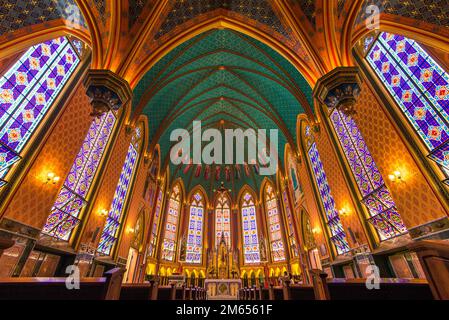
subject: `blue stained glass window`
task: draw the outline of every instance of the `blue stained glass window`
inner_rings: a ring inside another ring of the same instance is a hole
[[[73,231],[81,221],[80,218],[81,210],[87,203],[86,199],[100,163],[116,123],[116,119],[113,112],[109,112],[93,120],[86,136],[60,192],[54,204],[50,214],[44,227],[42,233],[56,238],[61,240],[68,241]]]
[[[193,197],[190,207],[190,215],[188,229],[186,255],[186,262],[189,263],[197,264],[201,263],[202,251],[203,246],[202,242],[203,236],[204,208],[204,204],[203,199],[200,193],[196,193]]]
[[[320,196],[326,215],[327,224],[331,234],[331,240],[335,246],[338,254],[340,255],[349,252],[350,248],[346,238],[346,234],[344,230],[333,198],[331,192],[318,151],[315,141],[310,146],[308,154],[316,184],[317,184]],[[310,133],[310,128],[305,131]]]
[[[175,257],[177,236],[178,226],[182,200],[181,189],[177,183],[173,188],[170,197],[167,209],[167,217],[164,236],[164,242],[163,242],[161,258],[163,260],[170,261],[174,261]]]
[[[257,223],[256,207],[252,196],[248,192],[243,196],[242,211],[242,225],[243,233],[244,255],[244,259],[246,264],[256,264],[261,262],[260,250],[259,243]]]
[[[363,198],[362,202],[366,205],[370,213],[370,221],[374,226],[378,232],[381,240],[386,240],[408,232],[397,210],[389,190],[386,186],[383,179],[353,118],[334,108],[331,112],[330,119],[341,145],[359,189]]]
[[[111,208],[110,208],[97,250],[100,253],[106,255],[110,255],[117,241],[124,214],[123,213],[130,188],[130,187],[136,166],[138,157],[139,143],[141,136],[141,129],[137,128],[132,141],[129,147],[119,180],[112,203]]]
[[[449,74],[435,62],[418,43],[405,37],[382,32],[367,55],[367,60],[396,102],[401,110],[420,137],[429,151],[429,158],[439,164],[447,176],[449,167]]]
[[[29,141],[32,135],[40,124],[60,92],[76,69],[80,62],[79,58],[69,42],[64,36],[32,47],[0,78],[0,188],[7,183],[4,179],[12,166],[21,159],[21,153]]]

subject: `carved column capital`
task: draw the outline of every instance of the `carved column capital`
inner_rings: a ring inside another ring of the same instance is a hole
[[[93,109],[92,115],[99,116],[106,112],[112,110],[116,111],[120,109],[132,99],[132,91],[127,81],[111,71],[107,70],[100,70],[90,69],[84,81],[87,94],[90,98]]]
[[[319,79],[314,90],[314,97],[321,103],[332,109],[336,108],[348,114],[352,114],[355,113],[354,106],[359,96],[363,81],[358,67],[338,67]]]

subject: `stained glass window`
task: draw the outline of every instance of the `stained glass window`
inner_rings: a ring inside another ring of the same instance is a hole
[[[80,214],[82,209],[87,203],[86,199],[100,163],[104,152],[107,146],[116,121],[115,116],[111,111],[93,120],[85,139],[60,192],[51,210],[51,212],[41,233],[63,240],[68,241],[74,229],[80,222]]]
[[[230,210],[231,210],[230,206],[230,202],[226,195],[221,193],[218,198],[215,210],[215,229],[216,237],[215,244],[217,248],[220,245],[222,238],[225,240],[227,247],[231,248],[231,233],[230,229],[231,229],[230,225],[231,221],[230,222],[231,217]]]
[[[448,175],[449,167],[449,75],[433,58],[429,56],[423,48],[416,42],[403,36],[386,33],[381,33],[369,52],[367,56],[367,60],[396,102],[429,151],[429,157],[443,168],[444,172]]]
[[[287,226],[288,236],[292,250],[293,256],[297,256],[296,248],[297,250],[297,244],[295,235],[294,231],[293,220],[292,211],[290,207],[290,203],[288,197],[288,190],[284,188],[283,195],[283,199],[285,211],[287,219]]]
[[[270,240],[272,257],[274,262],[285,261],[285,252],[281,229],[281,217],[279,213],[277,199],[274,191],[271,185],[267,185],[265,192],[266,209]]]
[[[370,213],[370,221],[374,226],[378,232],[381,240],[389,239],[408,232],[397,210],[389,190],[385,184],[383,179],[353,118],[335,109],[331,111],[330,119],[336,133],[363,198],[362,202],[366,205]]]
[[[311,164],[313,176],[318,187],[319,194],[326,216],[327,223],[331,236],[331,240],[334,245],[339,255],[346,253],[350,251],[349,245],[347,241],[346,234],[343,228],[336,206],[335,202],[330,189],[323,165],[320,158],[316,144],[313,140],[309,126],[306,126],[305,133],[307,139],[309,148],[308,152],[308,156]]]
[[[142,129],[137,126],[128,150],[127,154],[116,189],[110,210],[109,211],[97,250],[100,254],[107,255],[111,254],[117,241],[124,214],[123,213],[133,176],[135,171],[142,138]]]
[[[255,203],[250,193],[245,193],[243,197],[242,208],[242,226],[243,234],[244,254],[245,264],[251,264],[260,263],[261,261],[259,243],[257,223]]]
[[[289,167],[288,173],[289,175],[289,181],[290,187],[292,190],[295,204],[298,204],[302,194],[302,190],[299,181],[297,173],[296,164],[296,162],[290,155],[288,163]]]
[[[81,61],[70,43],[64,36],[32,47],[0,78],[0,188],[7,183],[4,179],[12,166],[21,159],[21,154],[35,131]]]
[[[167,216],[166,226],[162,251],[162,259],[168,261],[174,261],[176,249],[177,231],[179,220],[179,216],[181,208],[181,191],[179,185],[175,185],[173,189],[169,200]]]
[[[160,221],[160,215],[163,199],[163,187],[161,187],[161,189],[158,194],[154,215],[153,223],[151,229],[150,240],[149,245],[150,243],[150,253],[149,253],[151,257],[154,257],[157,241],[158,228]]]
[[[201,263],[202,251],[203,243],[202,245],[203,235],[204,213],[204,201],[202,195],[198,192],[194,194],[194,195],[190,205],[190,216],[189,220],[187,241],[186,256],[186,263],[194,263],[196,264]]]

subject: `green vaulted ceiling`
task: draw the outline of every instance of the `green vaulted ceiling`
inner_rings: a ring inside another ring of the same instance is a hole
[[[161,148],[162,164],[167,163],[171,148],[170,135],[173,130],[181,128],[191,131],[193,120],[201,120],[203,129],[212,128],[279,129],[279,157],[282,165],[284,147],[287,142],[296,143],[296,119],[298,114],[305,113],[311,114],[312,90],[300,73],[285,59],[269,47],[247,36],[231,30],[213,30],[198,36],[182,44],[161,59],[142,79],[134,90],[133,107],[136,114],[142,113],[148,116],[151,145],[159,143]],[[198,179],[194,176],[195,168],[184,174],[182,168],[171,165],[171,181],[181,174],[188,189],[201,183],[206,190],[215,188],[213,181],[207,181],[203,171]],[[246,183],[255,187],[262,177],[246,176],[243,172],[237,182],[229,181],[230,188],[235,188]],[[214,180],[212,172],[209,180]],[[233,178],[239,174],[233,172]],[[224,175],[222,170],[221,181]]]

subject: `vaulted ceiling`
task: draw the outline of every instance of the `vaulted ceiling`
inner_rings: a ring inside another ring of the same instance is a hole
[[[287,142],[295,146],[296,115],[303,113],[312,114],[312,90],[302,75],[287,61],[271,48],[243,34],[229,30],[212,30],[196,37],[180,45],[161,60],[144,76],[134,90],[133,110],[137,114],[148,115],[150,131],[150,141],[161,146],[162,163],[167,163],[171,147],[170,135],[173,130],[185,128],[191,132],[193,120],[200,120],[204,129],[210,128],[227,129],[241,128],[245,129],[279,129],[279,150],[283,150]],[[226,165],[220,168],[223,179],[215,179],[216,166],[209,168],[209,173],[205,167],[198,173],[196,167],[184,174],[184,168],[171,165],[172,177],[182,176],[189,187],[201,183],[205,189],[218,188],[216,184],[222,181],[230,182],[240,174],[231,166],[231,178],[225,178]],[[237,185],[243,180],[249,180],[250,186],[260,182],[260,178],[244,179],[246,175],[242,167],[239,182],[231,182]],[[282,151],[279,160],[283,162]]]

